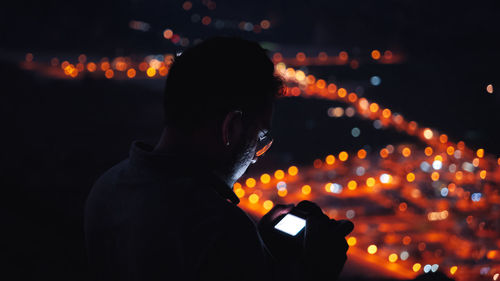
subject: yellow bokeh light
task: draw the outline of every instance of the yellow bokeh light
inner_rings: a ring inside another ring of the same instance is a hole
[[[347,241],[347,242],[349,246],[353,246],[356,245],[357,241],[358,240],[354,237],[352,236],[348,238]]]
[[[344,161],[343,162],[347,160],[348,158],[348,153],[344,151],[340,152],[338,157],[340,161]]]
[[[288,169],[288,173],[290,176],[294,176],[298,174],[298,168],[295,166],[290,166]]]
[[[376,103],[371,103],[369,106],[369,110],[374,113],[378,111],[379,109],[379,105]]]
[[[375,178],[371,177],[369,177],[368,179],[367,177],[366,184],[368,187],[372,187],[374,186],[376,182]]]
[[[427,128],[426,128],[423,133],[423,136],[427,139],[429,140],[430,139],[433,137],[433,133],[431,129]]]
[[[253,178],[248,178],[245,183],[247,187],[251,188],[255,187],[256,183],[256,180]]]
[[[486,174],[487,174],[486,170],[481,170],[480,173],[480,177],[481,179],[485,179],[486,178]]]
[[[433,172],[431,175],[431,179],[434,181],[435,181],[439,180],[440,176],[441,175],[437,172]]]
[[[414,272],[418,272],[421,268],[421,264],[419,263],[415,263],[412,268],[412,269]]]
[[[353,180],[349,181],[347,185],[349,190],[355,190],[357,187],[357,182]]]
[[[325,162],[329,165],[333,165],[335,162],[335,157],[333,155],[329,155],[325,158]]]
[[[287,69],[285,74],[286,74],[287,77],[295,77],[295,69],[294,69],[290,67],[290,68]]]
[[[391,114],[392,114],[390,110],[391,109],[384,109],[382,112],[382,116],[385,118],[390,118]]]
[[[478,149],[476,153],[477,157],[482,158],[484,157],[484,149],[480,148],[482,149]]]
[[[306,76],[304,72],[301,70],[297,70],[295,73],[295,77],[298,81],[302,81],[304,80]]]
[[[265,201],[264,201],[263,205],[264,209],[268,210],[272,209],[274,205],[272,201],[271,200],[267,200]]]
[[[369,106],[369,101],[368,103],[367,99],[363,98],[360,98],[358,101],[359,105],[362,110],[367,110]]]
[[[403,147],[402,154],[404,157],[409,157],[411,154],[411,149],[407,147],[405,147],[404,149]]]
[[[347,93],[346,89],[342,88],[341,88],[339,89],[338,89],[337,93],[339,97],[343,98],[346,97]]]
[[[260,200],[258,199],[260,199],[258,195],[254,193],[255,194],[251,194],[248,199],[250,203],[255,204]]]
[[[245,194],[245,191],[241,188],[238,188],[234,189],[234,192],[238,198],[242,198]]]
[[[152,67],[149,67],[146,71],[146,73],[148,77],[152,77],[156,75],[156,69]]]
[[[371,245],[367,248],[367,252],[372,255],[376,253],[378,249],[377,246],[372,244],[373,245]]]
[[[393,253],[389,255],[388,260],[392,263],[396,262],[398,259],[398,255],[395,253]]]
[[[311,187],[309,185],[306,185],[302,186],[301,190],[304,195],[307,195],[311,193]]]
[[[413,182],[415,179],[415,174],[410,172],[410,173],[407,174],[406,178],[408,182]]]
[[[446,151],[448,155],[453,155],[455,151],[454,147],[452,146],[448,146]]]
[[[270,182],[271,178],[271,176],[269,174],[265,173],[261,175],[260,180],[262,183],[266,184]]]
[[[438,161],[443,162],[443,157],[441,155],[437,155],[434,157],[434,161]]]
[[[458,268],[457,266],[452,266],[450,269],[450,274],[454,275],[456,272]]]
[[[281,197],[285,197],[288,193],[287,189],[285,188],[281,189],[278,190],[278,195]]]
[[[282,170],[276,170],[274,174],[275,178],[279,180],[283,179],[285,175],[284,171]]]

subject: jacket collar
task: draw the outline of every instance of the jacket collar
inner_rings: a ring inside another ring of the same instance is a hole
[[[194,167],[201,166],[196,162],[196,158],[192,156],[173,153],[163,153],[153,152],[153,146],[141,141],[134,141],[131,146],[129,154],[129,160],[131,165],[142,167],[146,166],[157,171],[169,171],[170,174],[177,176],[187,176],[193,178],[202,184],[208,184],[222,197],[226,200],[236,205],[240,202],[239,198],[236,196],[231,187],[226,184],[219,176],[208,170],[195,170]]]

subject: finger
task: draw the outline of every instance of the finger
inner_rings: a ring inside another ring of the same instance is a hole
[[[354,225],[351,221],[347,220],[340,220],[336,221],[334,220],[330,220],[336,224],[335,230],[339,235],[346,236],[353,231],[354,227]]]
[[[318,205],[312,202],[307,200],[303,200],[297,204],[296,209],[297,209],[309,215],[316,216],[314,215],[320,216],[324,215],[324,214],[321,209]]]
[[[264,220],[270,221],[270,222],[283,215],[288,213],[292,210],[294,206],[293,204],[285,205],[281,204],[277,204],[265,215],[261,218]]]

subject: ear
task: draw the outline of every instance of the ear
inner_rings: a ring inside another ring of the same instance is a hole
[[[224,146],[228,146],[232,143],[237,142],[243,130],[243,123],[241,118],[242,116],[242,111],[238,110],[235,110],[228,113],[225,117],[222,126],[222,140]]]

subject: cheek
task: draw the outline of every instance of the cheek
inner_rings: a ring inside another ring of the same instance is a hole
[[[236,161],[240,167],[245,165],[245,169],[251,163],[254,158],[255,153],[257,144],[256,142],[250,142],[252,143],[247,143],[241,147],[240,154],[239,152]]]

